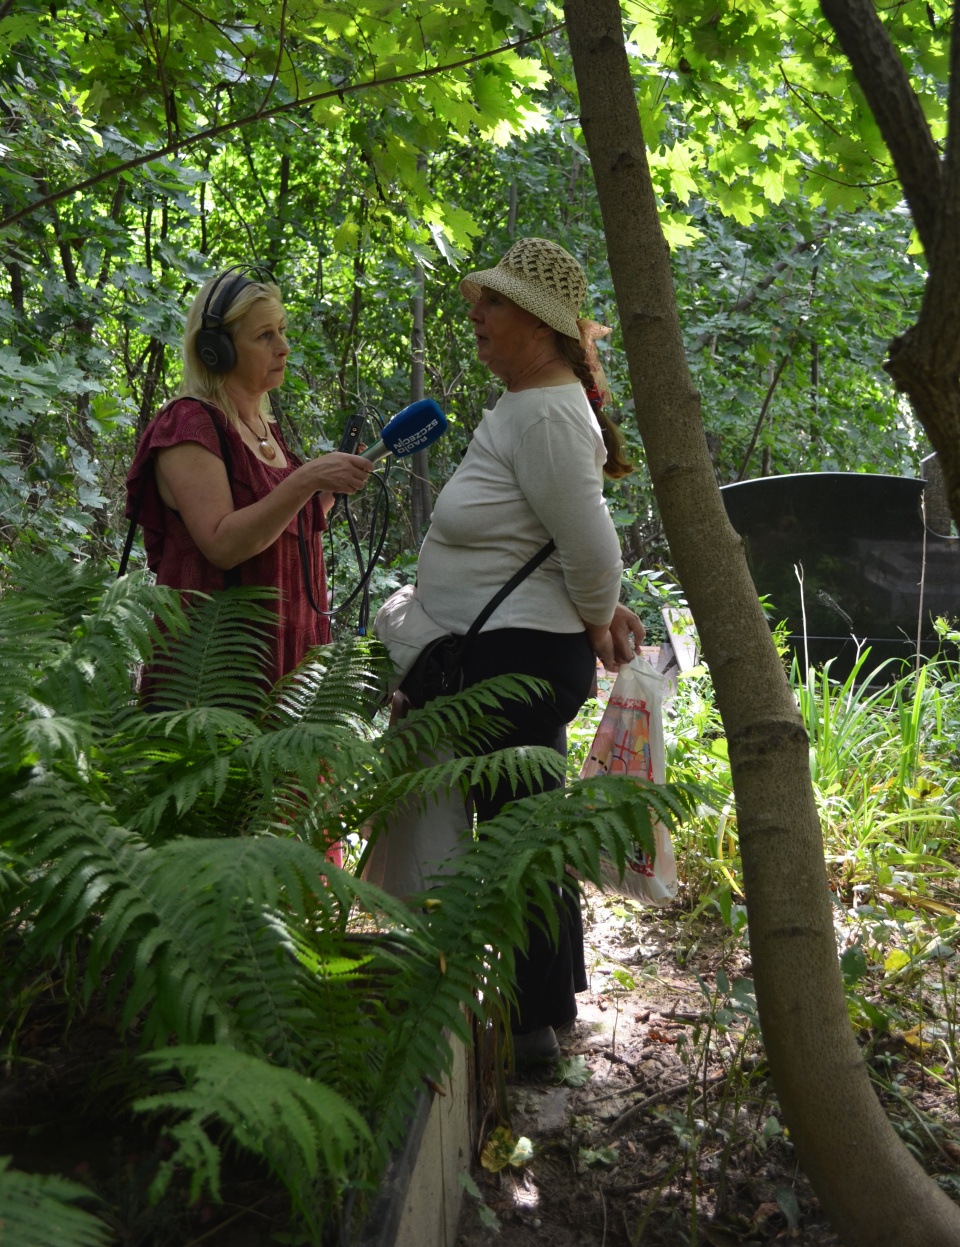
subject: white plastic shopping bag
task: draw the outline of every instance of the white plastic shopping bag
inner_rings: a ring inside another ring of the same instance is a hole
[[[581,771],[582,778],[603,774],[631,775],[657,783],[664,783],[665,775],[662,711],[664,677],[642,658],[635,657],[630,663],[621,667],[600,721],[591,749]],[[667,905],[677,896],[678,884],[675,858],[669,829],[656,820],[653,826],[655,857],[639,850],[627,857],[623,880],[611,860],[601,860],[603,876],[612,891],[650,905]]]

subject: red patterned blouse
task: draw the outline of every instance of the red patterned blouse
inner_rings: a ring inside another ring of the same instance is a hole
[[[209,592],[224,588],[224,572],[208,561],[197,548],[178,512],[164,504],[156,484],[153,459],[155,452],[188,441],[196,442],[222,459],[220,441],[212,419],[220,418],[230,451],[234,507],[239,510],[268,494],[301,463],[287,448],[276,424],[273,431],[288,463],[282,468],[264,462],[252,453],[230,421],[214,407],[210,412],[195,399],[183,398],[162,409],[147,426],[127,478],[127,518],[132,516],[138,494],[143,490],[138,521],[143,526],[148,565],[161,585]],[[295,516],[271,546],[238,566],[240,584],[278,587],[279,592],[274,669],[268,674],[273,682],[294,668],[311,647],[331,641],[329,618],[316,614],[307,598],[299,549],[297,520]],[[327,526],[318,498],[313,498],[303,509],[303,526],[315,600],[323,609],[328,605],[320,534]]]

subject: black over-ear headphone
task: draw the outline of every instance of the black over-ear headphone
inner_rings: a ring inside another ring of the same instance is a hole
[[[236,364],[236,353],[232,337],[224,323],[224,317],[238,294],[246,287],[256,283],[246,277],[246,273],[255,273],[257,281],[267,281],[275,284],[275,278],[270,269],[260,263],[243,266],[239,265],[226,269],[214,282],[207,296],[201,316],[201,323],[196,339],[196,351],[203,364],[212,372],[219,375],[228,372]]]

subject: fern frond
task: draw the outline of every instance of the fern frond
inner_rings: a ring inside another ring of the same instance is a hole
[[[46,552],[18,544],[11,548],[5,559],[5,570],[12,584],[16,586],[15,593],[33,601],[41,612],[50,611],[63,621],[64,629],[69,632],[79,625],[83,616],[102,592],[110,574],[107,568],[92,561],[61,560]],[[4,592],[4,600],[12,595]]]
[[[165,638],[153,657],[154,690],[153,698],[157,706],[172,708],[202,705],[235,709],[249,716],[257,716],[268,702],[269,692],[264,686],[262,673],[269,663],[271,636],[277,626],[276,612],[263,604],[278,597],[276,591],[264,587],[242,586],[207,594],[191,594],[187,615],[188,627],[183,635]]]
[[[162,1188],[177,1163],[184,1163],[193,1171],[192,1194],[195,1199],[205,1183],[216,1197],[220,1188],[214,1153],[204,1127],[216,1120],[225,1124],[238,1144],[264,1159],[295,1197],[302,1195],[303,1177],[315,1178],[321,1162],[327,1174],[341,1173],[374,1152],[374,1141],[367,1124],[352,1105],[330,1088],[267,1061],[223,1046],[191,1046],[161,1049],[144,1058],[155,1071],[176,1070],[187,1083],[183,1090],[158,1094],[135,1102],[133,1108],[144,1113],[170,1109],[186,1116],[171,1132],[178,1147],[157,1176]]]
[[[31,699],[30,703],[24,706],[25,714],[10,737],[11,744],[16,739],[18,752],[33,754],[38,762],[51,766],[62,760],[68,763],[89,750],[92,740],[92,731],[89,718],[56,714],[50,707]]]
[[[248,775],[238,752],[260,730],[254,721],[229,708],[200,706],[192,709],[148,714],[138,707],[135,714],[122,721],[123,734],[99,741],[98,761],[109,760],[110,772],[104,776],[120,820],[154,840],[178,834],[222,835],[239,832],[247,825],[244,810],[251,798],[250,787],[257,781]]]
[[[127,706],[133,701],[132,670],[166,637],[180,634],[185,626],[178,595],[171,589],[126,578],[121,581],[109,581],[89,604],[89,609],[69,632],[69,642],[58,663],[49,665],[39,686],[40,696],[65,712],[68,708],[80,713],[98,714],[107,726],[119,707]]]
[[[55,1175],[28,1174],[9,1168],[10,1158],[0,1156],[0,1239],[5,1247],[105,1247],[113,1238],[103,1221],[72,1205],[80,1200],[91,1200],[95,1198],[89,1189]]]
[[[380,742],[385,767],[401,769],[415,765],[418,754],[435,754],[442,746],[466,754],[481,753],[508,723],[496,713],[506,700],[530,701],[534,693],[548,689],[544,681],[525,676],[498,676],[478,683],[452,697],[436,698],[421,709],[411,712],[399,724],[383,733]]]
[[[46,955],[72,934],[85,933],[90,939],[85,978],[88,992],[98,985],[110,965],[113,995],[125,990],[124,1019],[142,1011],[145,1043],[173,1032],[185,1043],[212,1038],[257,1052],[284,1051],[306,1069],[323,1047],[321,1005],[329,1002],[329,985],[305,982],[305,947],[316,964],[326,955],[340,955],[347,917],[356,902],[394,926],[410,926],[413,920],[408,907],[329,865],[321,852],[294,838],[250,837],[238,840],[175,840],[156,848],[128,829],[115,825],[104,808],[77,799],[72,788],[51,777],[30,787],[0,815],[0,835],[19,851],[36,878],[26,915],[33,920],[27,944],[34,955]],[[309,938],[294,933],[294,923],[318,932]],[[342,1006],[356,1016],[355,997]]]
[[[161,856],[136,834],[112,822],[106,809],[78,798],[75,790],[53,778],[27,787],[0,815],[0,835],[20,851],[35,880],[24,915],[33,921],[25,939],[29,953],[41,957],[56,949],[70,934],[87,934],[90,938],[85,980],[88,995],[99,984],[108,964],[116,957],[111,992],[118,994],[130,973],[134,980],[124,1009],[127,1020],[141,1007],[147,1010],[145,1029],[167,1027],[189,1037],[202,1037],[207,1029],[228,1040],[235,1026],[228,984],[218,977],[216,962],[211,960],[209,944],[191,937],[188,921],[196,913],[195,896],[191,894],[189,872],[172,877]],[[157,994],[165,975],[178,979],[174,1016],[165,1016]]]
[[[157,757],[156,777],[160,780],[160,790],[152,799],[147,792],[141,793],[146,802],[134,822],[147,834],[161,829],[165,819],[170,818],[165,829],[168,835],[182,834],[190,829],[181,819],[203,799],[205,807],[203,811],[209,818],[211,803],[214,807],[222,799],[230,777],[231,759],[222,753],[201,761],[171,755]],[[224,830],[236,832],[240,829],[234,826]],[[207,834],[213,833],[213,826],[208,826]]]
[[[412,799],[425,808],[431,799],[450,790],[474,788],[487,791],[506,779],[515,793],[521,785],[540,787],[544,776],[564,777],[565,761],[555,751],[543,746],[495,751],[489,754],[448,759],[430,766],[420,762],[422,768],[388,779],[374,771],[369,777],[358,776],[357,791],[345,794],[346,800],[334,810],[349,825],[371,823],[375,831],[380,831],[400,803]]]
[[[355,638],[347,642],[340,642],[311,651],[297,669],[276,685],[273,715],[279,723],[302,723],[335,724],[362,735],[370,735],[370,721],[381,698],[389,662],[381,645],[373,639]]]
[[[601,852],[622,863],[626,852],[637,845],[652,849],[652,817],[676,818],[697,798],[686,789],[659,787],[619,777],[602,777],[511,803],[483,827],[483,833],[458,860],[457,872],[434,879],[426,934],[443,953],[443,970],[438,963],[412,983],[409,1006],[386,1038],[390,1046],[383,1059],[384,1081],[374,1096],[376,1134],[392,1144],[403,1136],[404,1116],[416,1091],[415,1078],[441,1066],[446,1056],[437,1039],[442,1027],[456,1027],[464,1009],[479,1014],[476,990],[511,998],[515,947],[524,947],[528,922],[539,920],[552,929],[556,922],[551,887],[576,887],[566,867],[597,884],[601,882],[599,856]]]
[[[63,645],[61,619],[51,607],[44,608],[38,600],[21,593],[8,593],[0,598],[0,708],[4,722],[19,713],[21,701],[32,694],[39,670]]]
[[[19,856],[14,856],[4,848],[0,846],[0,917],[8,913],[12,913],[18,905],[18,898],[24,886],[24,880],[21,873],[22,861]]]
[[[0,714],[4,726],[0,766],[17,766],[26,754],[46,765],[70,768],[92,749],[97,733],[105,727],[114,732],[129,715],[132,701],[131,666],[149,651],[150,637],[159,635],[154,617],[162,618],[172,628],[182,616],[175,594],[130,580],[104,587],[102,570],[95,575],[89,570],[75,582],[69,577],[64,600],[51,591],[63,579],[60,566],[52,577],[46,560],[33,567],[36,580],[30,592],[7,593],[0,601]],[[48,572],[45,578],[37,573],[41,566]],[[83,601],[81,591],[91,596]]]
[[[145,1009],[144,1034],[150,1040],[172,1030],[184,1043],[209,1038],[211,1025],[219,1041],[305,1067],[309,1061],[309,1048],[320,1028],[310,1000],[311,982],[298,957],[298,944],[291,925],[319,912],[320,869],[324,858],[308,846],[292,840],[252,837],[237,841],[176,840],[156,850],[157,868],[149,882],[151,899],[160,922],[145,938],[127,948],[118,968],[131,974],[132,984],[127,1010]],[[172,924],[177,924],[177,940],[168,938]],[[337,910],[336,901],[325,897],[324,902]]]
[[[288,793],[292,783],[302,792],[327,801],[342,787],[353,788],[374,765],[376,756],[374,744],[339,725],[303,722],[267,732],[245,743],[236,756],[237,763],[246,767],[252,781],[264,790],[271,790],[276,786],[281,793]]]

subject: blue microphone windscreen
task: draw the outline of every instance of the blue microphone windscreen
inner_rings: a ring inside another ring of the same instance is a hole
[[[411,404],[392,417],[382,431],[381,438],[387,448],[397,457],[407,456],[430,445],[443,434],[447,426],[445,414],[434,400],[422,399]]]

